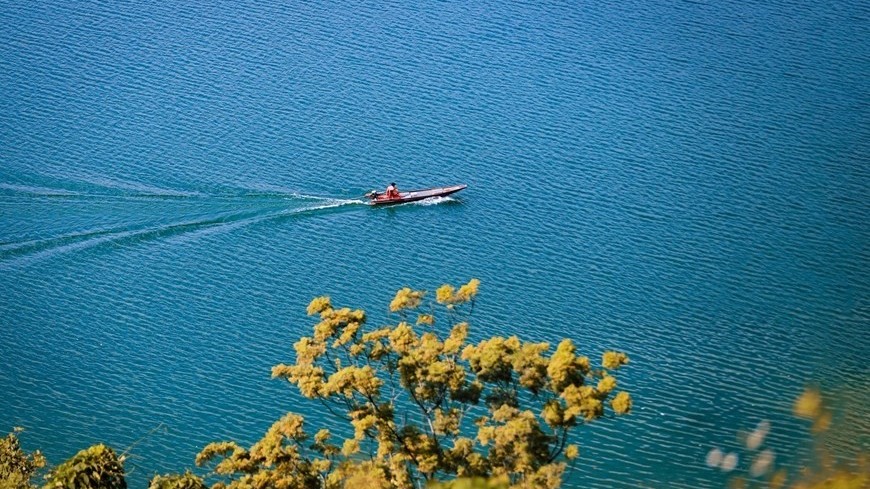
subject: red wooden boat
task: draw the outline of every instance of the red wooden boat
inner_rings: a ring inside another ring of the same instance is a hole
[[[373,191],[364,196],[369,199],[370,205],[384,205],[397,204],[418,201],[435,197],[441,197],[449,195],[465,189],[467,185],[459,185],[444,187],[438,187],[400,192],[398,198],[386,198],[385,193],[380,193]]]

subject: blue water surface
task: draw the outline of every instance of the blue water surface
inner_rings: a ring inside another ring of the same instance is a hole
[[[778,464],[796,468],[811,450],[806,423],[791,417],[791,403],[807,383],[819,383],[849,407],[848,435],[829,441],[840,452],[870,448],[868,361],[870,313],[870,84],[870,8],[863,2],[373,2],[47,2],[0,2],[0,278],[0,431],[23,425],[25,447],[40,447],[55,463],[96,441],[130,449],[129,484],[144,488],[152,474],[183,471],[207,442],[228,439],[250,444],[288,410],[308,414],[313,429],[335,423],[284,383],[270,379],[270,366],[292,360],[292,343],[313,325],[303,309],[313,296],[330,293],[335,304],[366,308],[375,325],[397,320],[385,308],[398,287],[429,288],[479,277],[483,282],[473,321],[474,339],[496,334],[555,342],[569,336],[594,360],[606,349],[626,350],[632,362],[619,376],[636,401],[632,416],[603,420],[578,431],[581,459],[567,477],[566,487],[723,487],[729,475],[704,465],[710,448],[739,453],[738,473],[752,463],[737,434],[768,418]],[[449,199],[381,210],[353,200],[393,180],[403,189],[464,183],[470,188]]]

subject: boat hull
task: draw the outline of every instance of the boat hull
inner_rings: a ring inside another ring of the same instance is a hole
[[[381,196],[369,200],[370,205],[379,206],[392,205],[418,201],[430,198],[447,196],[465,189],[468,185],[458,185],[446,187],[438,187],[426,189],[414,190],[404,192],[400,192],[400,197],[391,199],[382,198]]]

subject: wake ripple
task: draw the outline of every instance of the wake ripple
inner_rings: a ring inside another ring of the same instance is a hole
[[[421,206],[426,206],[437,205],[450,202],[458,202],[457,200],[451,197],[447,196],[448,197],[435,197],[415,202],[409,203]]]
[[[438,197],[432,197],[422,200],[391,205],[385,206],[379,208],[385,209],[409,206],[430,206],[456,202],[460,202],[460,201],[449,196],[442,196]]]
[[[123,245],[184,235],[192,235],[204,233],[225,232],[242,227],[271,220],[304,215],[347,206],[364,205],[363,201],[346,199],[331,199],[314,196],[298,196],[296,197],[324,202],[299,208],[267,212],[260,210],[232,213],[210,218],[177,222],[169,224],[132,228],[96,229],[43,239],[14,242],[0,244],[0,269],[4,269],[19,266],[24,262],[30,262],[64,253],[108,244]]]
[[[47,198],[73,201],[114,200],[156,201],[177,200],[229,201],[274,200],[278,201],[295,200],[336,201],[335,197],[315,195],[283,190],[250,190],[230,191],[206,194],[202,192],[144,188],[132,191],[127,189],[103,188],[99,191],[81,191],[58,188],[9,184],[0,182],[0,194],[5,200],[35,199]]]

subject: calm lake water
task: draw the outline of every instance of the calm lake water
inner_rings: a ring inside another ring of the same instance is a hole
[[[396,289],[483,280],[473,320],[474,338],[497,334],[555,341],[568,336],[596,360],[606,348],[627,351],[633,362],[620,375],[636,402],[632,416],[605,420],[580,430],[581,461],[568,477],[566,487],[722,487],[729,476],[703,463],[711,447],[740,453],[738,472],[749,466],[737,434],[768,418],[777,462],[794,467],[810,449],[805,423],[791,417],[791,403],[809,381],[818,383],[851,408],[849,433],[830,442],[840,450],[870,447],[868,360],[870,320],[870,8],[863,2],[574,2],[519,5],[513,2],[339,2],[326,5],[264,1],[134,2],[0,2],[0,432],[23,425],[25,447],[42,448],[55,463],[96,441],[132,448],[130,486],[143,488],[154,472],[183,471],[207,442],[229,438],[250,444],[288,410],[311,415],[312,427],[335,423],[283,382],[270,380],[270,366],[292,360],[292,343],[313,325],[303,310],[313,296],[328,293],[337,304],[366,308],[375,325],[391,321],[386,307]],[[392,180],[405,189],[467,182],[469,188],[451,199],[377,210],[351,200]]]

